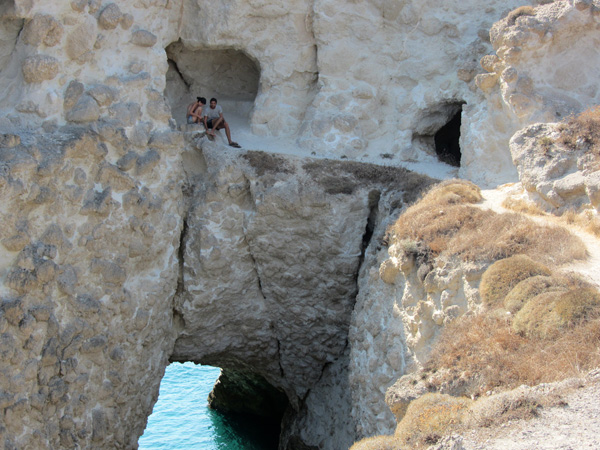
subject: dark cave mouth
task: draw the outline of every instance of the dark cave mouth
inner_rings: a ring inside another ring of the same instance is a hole
[[[428,154],[437,157],[438,161],[456,167],[460,167],[462,155],[460,145],[460,133],[464,101],[452,101],[436,105],[421,112],[417,121],[417,126],[413,133],[412,141],[414,146]]]
[[[278,450],[282,426],[285,414],[289,406],[289,401],[285,394],[274,387],[261,375],[248,371],[228,369],[223,369],[208,398],[209,407],[222,417],[228,427],[238,436],[242,436],[244,441],[253,442],[256,448],[262,450]]]
[[[439,160],[445,163],[456,167],[460,167],[461,156],[460,139],[460,135],[462,112],[462,105],[460,105],[460,109],[455,113],[450,120],[435,133],[434,138],[435,151]]]

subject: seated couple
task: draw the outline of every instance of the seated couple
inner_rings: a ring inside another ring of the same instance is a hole
[[[206,99],[202,97],[197,97],[197,101],[189,105],[187,111],[187,124],[197,123],[198,124],[203,123],[207,131],[208,138],[214,138],[216,129],[217,130],[225,128],[227,138],[230,146],[237,148],[242,147],[237,143],[232,141],[230,129],[228,124],[224,119],[221,106],[217,104],[217,99],[213,97],[210,101],[210,106],[206,109]]]

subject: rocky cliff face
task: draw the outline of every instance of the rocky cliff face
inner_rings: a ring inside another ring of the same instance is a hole
[[[134,449],[157,396],[160,379],[169,360],[190,360],[224,367],[248,379],[263,379],[288,402],[281,448],[339,448],[366,434],[387,432],[394,422],[383,406],[384,388],[424,356],[443,321],[472,307],[477,298],[470,271],[435,269],[423,285],[417,266],[398,260],[400,253],[378,248],[388,222],[432,180],[399,168],[373,166],[350,161],[368,157],[396,166],[404,162],[433,162],[448,155],[436,143],[436,133],[451,120],[460,131],[460,152],[452,154],[462,176],[483,184],[521,180],[558,209],[571,194],[597,207],[597,184],[592,174],[577,175],[580,153],[572,155],[559,175],[550,168],[535,178],[530,167],[537,165],[522,145],[509,150],[508,141],[516,131],[536,121],[552,121],[596,103],[598,2],[561,0],[523,9],[523,1],[461,1],[433,2],[399,1],[342,2],[331,0],[279,2],[230,0],[214,3],[183,0],[137,0],[118,2],[91,0],[7,0],[0,5],[0,163],[1,207],[0,248],[0,436],[6,448],[85,447]],[[217,95],[224,106],[243,117],[256,135],[292,137],[301,151],[338,158],[332,161],[265,154],[261,152],[232,153],[202,139],[198,132],[179,132],[190,97]],[[537,131],[526,131],[514,138],[536,147]]]
[[[338,409],[350,409],[349,391],[345,387],[347,372],[347,333],[357,291],[358,272],[379,217],[385,217],[432,182],[427,178],[399,169],[339,162],[288,158],[257,152],[229,153],[206,142],[184,144],[180,133],[158,133],[150,140],[158,146],[137,157],[129,169],[110,161],[110,152],[97,134],[65,127],[55,134],[24,143],[12,135],[2,150],[5,195],[3,236],[5,281],[2,302],[3,373],[4,440],[14,446],[67,446],[134,447],[156,398],[160,379],[168,360],[190,360],[263,377],[271,386],[285,394],[289,403],[287,440],[330,447],[353,440],[353,425]],[[314,427],[337,430],[329,436],[305,431]],[[186,161],[187,179],[174,151]],[[33,432],[22,435],[23,420]]]

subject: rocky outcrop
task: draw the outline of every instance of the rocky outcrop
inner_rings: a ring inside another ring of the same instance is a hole
[[[307,424],[298,430],[304,443],[334,447],[354,434],[349,420],[339,416],[339,409],[330,400],[334,391],[346,409],[350,404],[348,392],[336,388],[346,376],[348,328],[357,292],[357,276],[374,228],[392,209],[401,207],[406,198],[428,184],[428,180],[402,170],[350,163],[289,158],[258,152],[248,152],[241,159],[237,153],[214,149],[205,142],[199,167],[208,167],[202,182],[195,185],[187,218],[183,255],[183,277],[174,307],[185,325],[174,346],[172,360],[190,360],[259,375],[287,396],[293,416],[288,416],[288,427],[295,427],[293,419],[337,430],[335,437],[307,431]],[[320,405],[316,415],[314,403]]]
[[[485,93],[486,101],[467,106],[466,114],[473,118],[462,139],[463,148],[472,149],[472,153],[462,152],[465,156],[461,171],[462,176],[478,183],[484,183],[492,178],[489,173],[477,174],[478,167],[485,167],[495,173],[506,171],[507,180],[513,167],[506,150],[513,133],[537,122],[557,122],[572,114],[576,114],[600,102],[595,73],[599,63],[593,42],[598,38],[598,2],[571,0],[566,1],[543,2],[538,6],[525,6],[515,9],[492,27],[489,35],[495,52],[481,59],[481,64],[486,73],[476,75],[475,82],[480,90]]]
[[[592,207],[598,209],[600,205],[600,175],[597,169],[595,152],[590,151],[590,145],[581,138],[575,148],[568,148],[565,144],[560,142],[561,132],[566,125],[552,123],[544,124],[540,123],[528,127],[516,133],[511,140],[510,145],[513,160],[518,171],[522,185],[532,199],[543,208],[554,213],[559,213],[569,210],[579,210]]]
[[[65,128],[43,137],[25,134],[5,136],[0,153],[2,208],[0,273],[3,281],[0,292],[0,352],[3,362],[0,379],[1,417],[0,437],[7,448],[66,448],[85,447],[134,448],[158,394],[158,386],[171,352],[177,332],[172,301],[177,284],[177,239],[182,227],[181,167],[174,148],[164,149],[155,163],[142,173],[134,169],[122,170],[117,166],[118,152],[97,134],[81,128]],[[131,151],[141,160],[149,150],[132,147]]]

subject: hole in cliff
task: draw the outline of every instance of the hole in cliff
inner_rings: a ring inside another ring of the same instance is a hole
[[[418,125],[413,135],[413,145],[417,148],[436,156],[440,161],[453,166],[460,167],[461,156],[460,141],[460,133],[462,109],[464,102],[453,102],[443,104],[427,110],[423,111],[418,121]]]
[[[460,108],[449,121],[436,132],[434,136],[435,150],[439,160],[453,166],[460,167],[461,155],[461,151],[459,142],[460,138],[460,133],[462,109],[462,104]]]
[[[179,41],[169,45],[166,49],[169,67],[167,73],[165,95],[169,102],[173,116],[179,125],[186,123],[186,113],[187,105],[198,97],[205,97],[208,103],[212,97],[216,97],[224,112],[224,116],[228,119],[233,115],[248,120],[257,94],[260,76],[260,70],[258,63],[242,52],[231,49],[215,50],[193,50],[186,47]]]
[[[159,396],[152,413],[149,417],[146,429],[139,440],[140,449],[163,448],[201,448],[210,450],[221,448],[244,448],[260,450],[276,450],[278,445],[281,418],[287,405],[286,397],[271,386],[261,377],[241,372],[220,369],[215,367],[197,365],[191,362],[180,363],[174,362],[167,367],[160,386]]]

